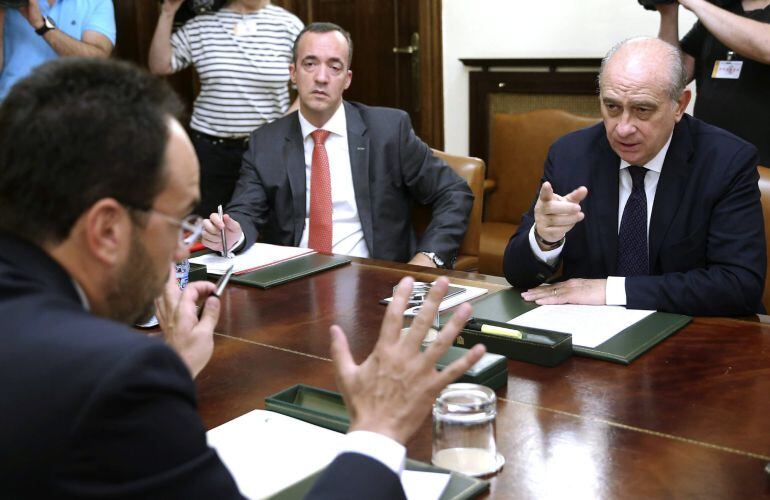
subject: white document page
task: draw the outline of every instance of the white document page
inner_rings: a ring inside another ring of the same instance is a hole
[[[656,311],[628,309],[622,306],[566,305],[546,305],[538,307],[507,322],[519,326],[560,332],[572,334],[572,344],[580,346],[594,348],[611,338],[618,333],[648,316]]]
[[[246,251],[231,258],[222,257],[216,252],[189,259],[190,262],[207,266],[207,273],[222,275],[232,264],[234,268],[234,275],[253,270],[313,253],[313,249],[274,245],[262,243],[256,243]]]
[[[207,432],[208,444],[216,449],[221,459],[233,476],[241,493],[250,499],[264,498],[275,494],[326,467],[338,454],[344,435],[279,413],[257,409],[238,417]],[[401,478],[403,487],[409,500],[437,500],[451,479],[449,474],[426,472],[404,471]]]
[[[343,434],[277,413],[264,410],[254,410],[207,432],[208,444],[216,449],[220,457],[233,476],[242,494],[250,498],[263,498],[274,494],[327,466],[337,456]]]
[[[442,300],[439,306],[439,311],[443,311],[450,308],[488,293],[488,289],[458,284],[450,283],[451,287],[464,288],[463,292],[451,296]],[[416,316],[421,306],[415,306],[405,309],[404,316]],[[389,297],[384,299],[387,303],[392,302],[393,298]]]

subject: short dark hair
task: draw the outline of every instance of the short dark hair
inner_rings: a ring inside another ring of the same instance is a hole
[[[349,70],[352,64],[353,52],[353,42],[350,33],[348,32],[338,25],[330,22],[315,22],[306,26],[297,36],[294,42],[292,50],[292,59],[295,65],[297,62],[297,54],[299,42],[303,35],[308,32],[315,33],[326,33],[336,31],[342,34],[347,42],[348,48],[348,60],[347,64]]]
[[[169,119],[181,117],[184,108],[180,100],[165,82],[125,62],[85,58],[62,58],[42,65],[14,86],[0,106],[0,230],[38,244],[60,242],[67,238],[75,222],[94,203],[103,198],[114,198],[128,207],[148,209],[165,184],[164,155],[169,133]]]

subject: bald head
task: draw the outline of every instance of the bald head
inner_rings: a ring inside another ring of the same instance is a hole
[[[678,50],[665,42],[651,38],[635,38],[623,42],[612,49],[604,59],[599,79],[601,108],[608,140],[610,145],[620,158],[633,165],[645,166],[660,152],[668,141],[676,124],[681,120],[690,98],[690,91],[685,89],[685,73]]]
[[[623,41],[612,47],[602,61],[599,77],[599,87],[601,92],[603,87],[606,73],[610,71],[616,72],[620,71],[631,76],[653,76],[665,89],[672,101],[678,101],[687,83],[687,73],[679,49],[668,43],[657,38],[645,37],[635,37]]]

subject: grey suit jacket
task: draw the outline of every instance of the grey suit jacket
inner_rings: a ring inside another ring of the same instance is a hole
[[[365,241],[371,257],[386,260],[406,262],[418,251],[434,252],[449,266],[453,263],[466,228],[474,197],[466,182],[441,160],[433,156],[428,146],[415,136],[407,113],[396,109],[366,106],[358,103],[344,102],[347,124],[350,157],[355,197]],[[244,156],[240,177],[226,212],[240,223],[245,235],[247,248],[258,239],[267,243],[295,246],[300,243],[306,216],[306,179],[303,140],[297,111],[256,130],[250,137],[250,147]],[[411,224],[411,211],[413,203],[432,206],[432,219],[424,234],[418,240]]]

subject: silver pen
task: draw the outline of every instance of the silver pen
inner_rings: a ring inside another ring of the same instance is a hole
[[[222,247],[221,256],[227,258],[229,255],[226,237],[226,230],[224,224],[223,213],[223,209],[221,203],[218,207],[218,214],[222,222],[223,226],[220,232],[221,238]]]
[[[234,270],[234,266],[232,264],[219,279],[216,284],[216,290],[210,295],[217,298],[221,298],[222,294],[230,279],[232,275]],[[203,309],[203,305],[198,307],[197,318],[200,319],[202,315]]]

